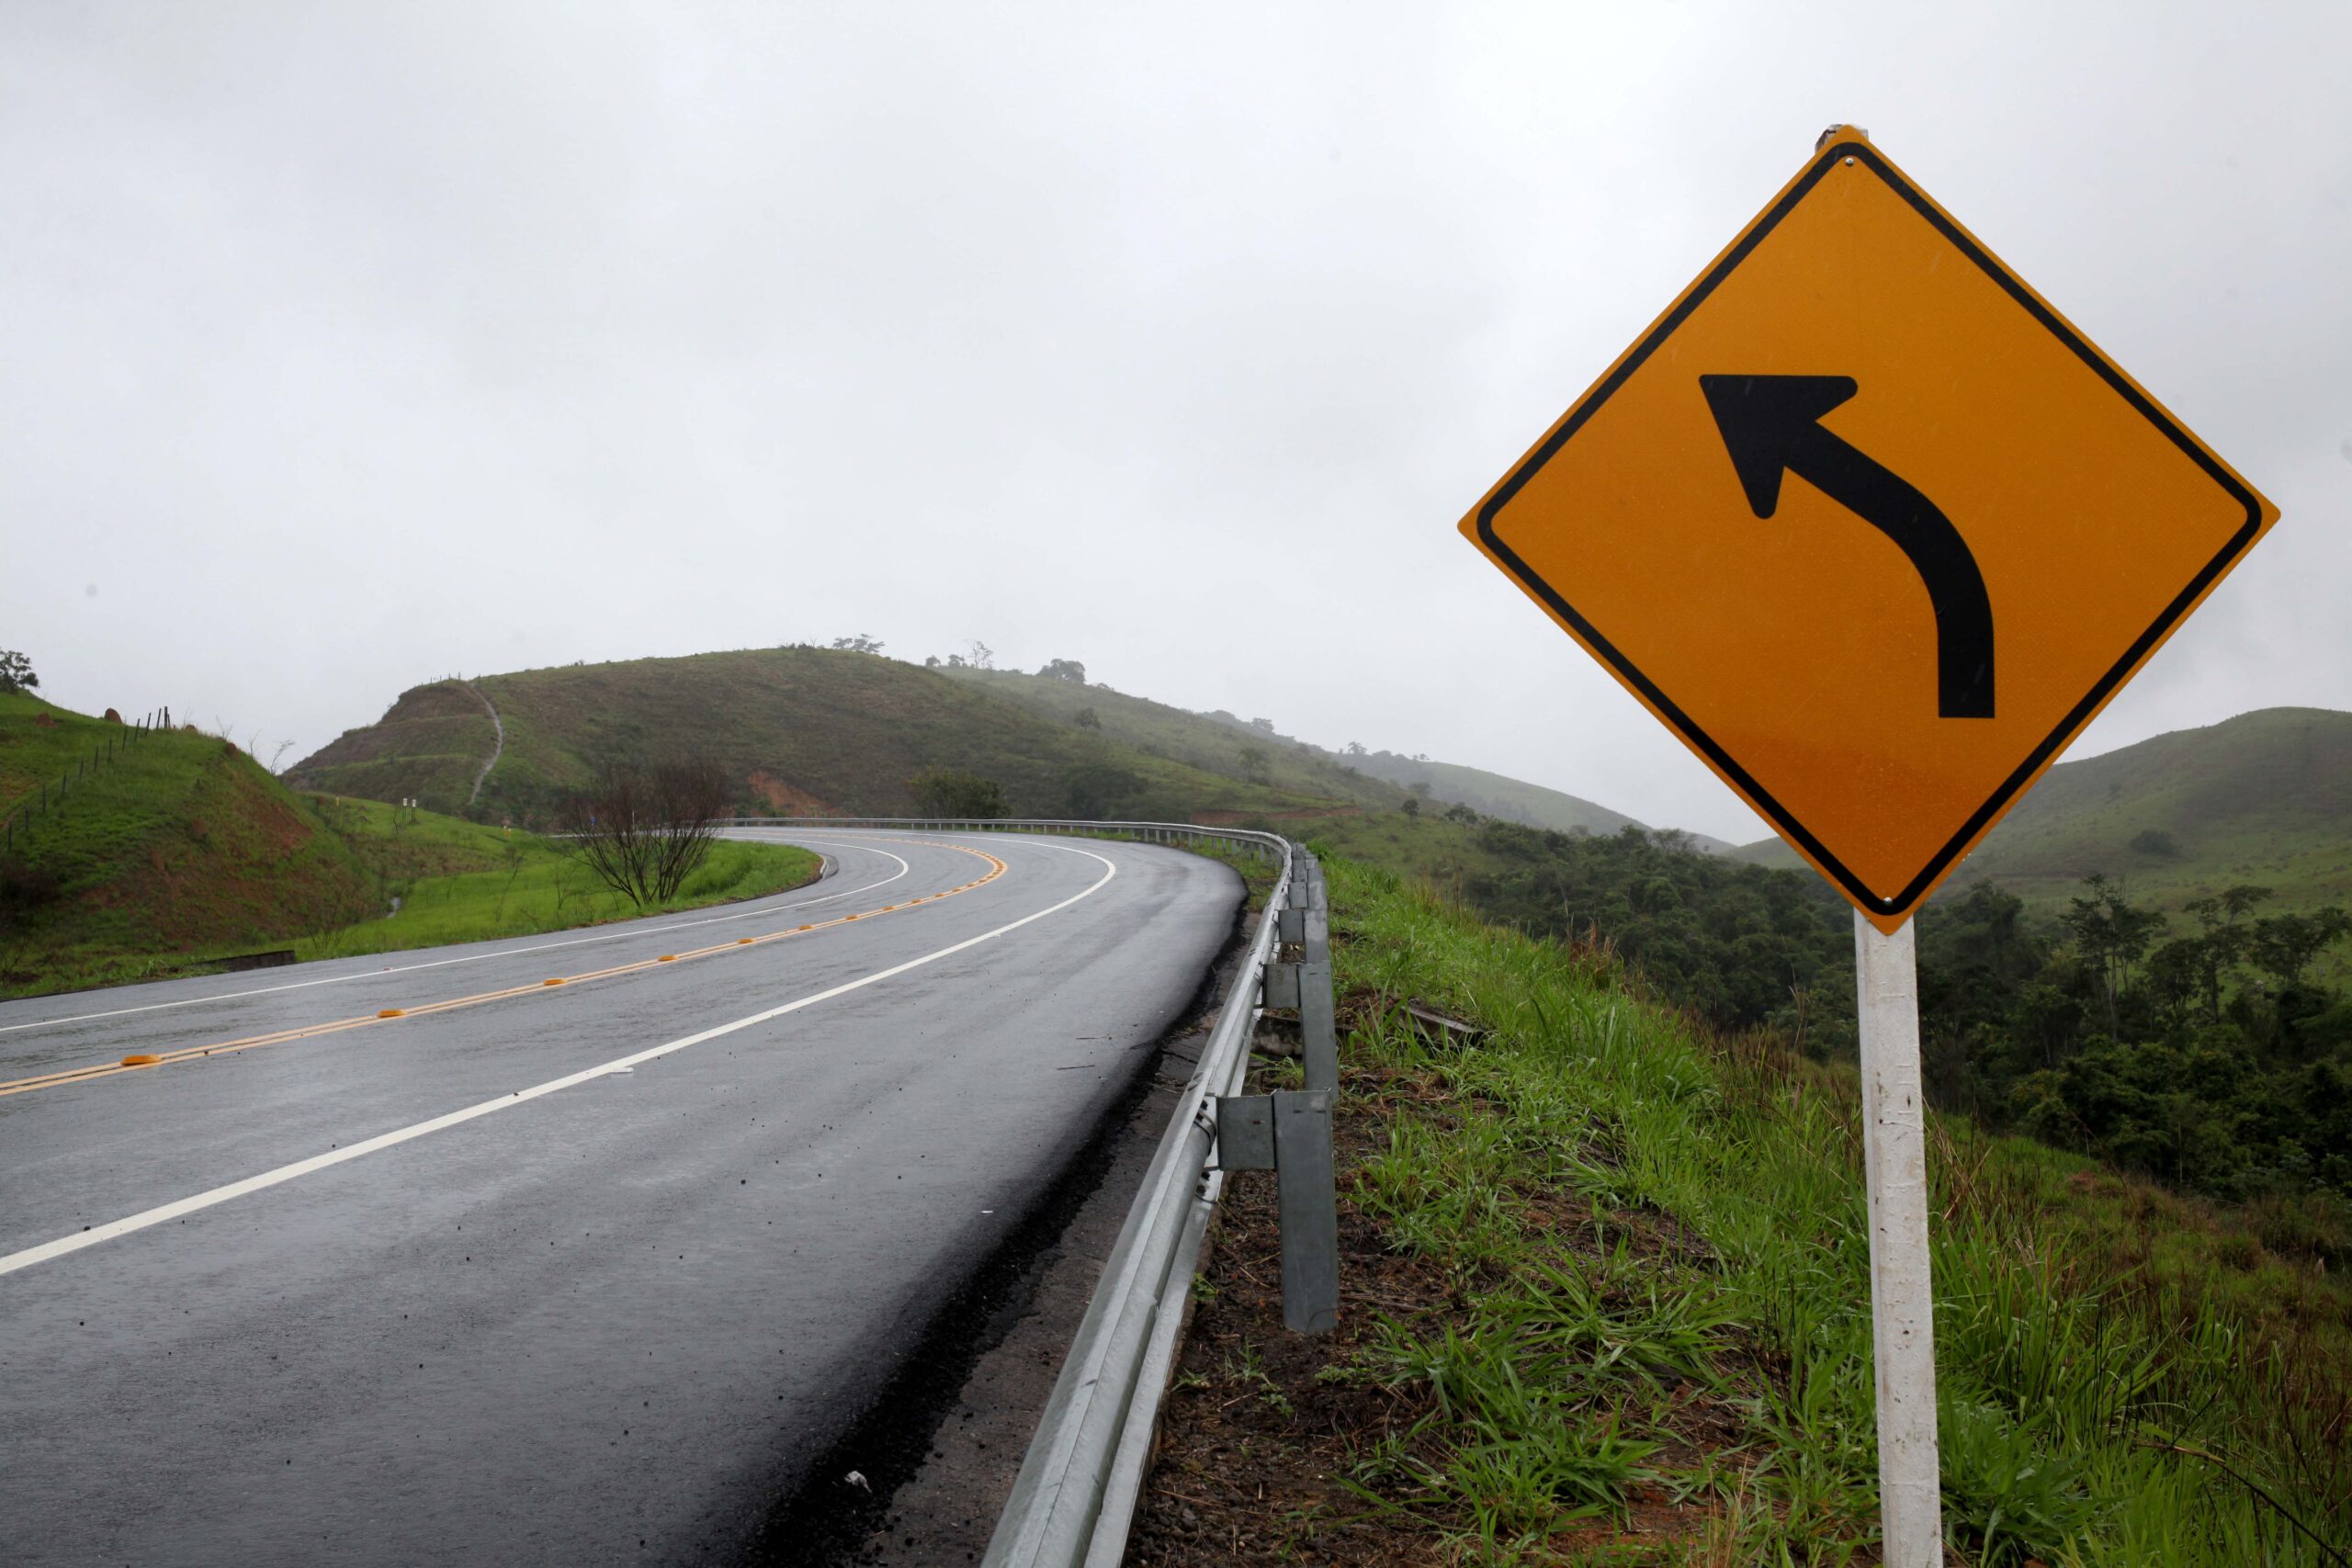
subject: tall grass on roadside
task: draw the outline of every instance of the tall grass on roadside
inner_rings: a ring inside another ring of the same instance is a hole
[[[1441,1331],[1397,1322],[1344,1374],[1419,1392],[1429,1414],[1359,1456],[1358,1483],[1371,1506],[1421,1516],[1478,1562],[1551,1562],[1574,1539],[1578,1561],[1658,1561],[1607,1536],[1642,1497],[1706,1501],[1705,1528],[1674,1548],[1692,1562],[1841,1562],[1875,1551],[1876,1488],[1867,1235],[1856,1085],[1761,1038],[1724,1039],[1628,995],[1607,955],[1484,928],[1386,874],[1329,860],[1340,987],[1364,998],[1348,1050],[1358,1089],[1385,1095],[1390,1144],[1360,1170],[1356,1201],[1386,1225],[1391,1244],[1447,1268],[1468,1314]],[[1939,1412],[1948,1540],[1962,1561],[1981,1564],[2340,1563],[2352,1534],[2352,1317],[2344,1291],[2313,1274],[2249,1291],[2225,1235],[2203,1228],[2157,1235],[2127,1216],[2135,1190],[2079,1160],[1939,1121],[1930,1140]],[[1476,1019],[1494,1032],[1480,1049],[1432,1050],[1385,1003],[1410,996]]]

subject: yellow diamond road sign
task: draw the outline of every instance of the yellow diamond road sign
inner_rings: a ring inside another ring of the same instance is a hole
[[[1895,931],[2268,527],[2278,511],[1856,132],[1843,129],[1462,522],[1462,531],[1883,930]]]

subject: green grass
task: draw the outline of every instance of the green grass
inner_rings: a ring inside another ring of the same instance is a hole
[[[768,896],[801,886],[816,875],[820,857],[794,846],[719,840],[673,899],[641,908],[601,884],[577,861],[535,835],[504,832],[420,811],[402,811],[380,804],[345,801],[332,808],[338,827],[383,874],[385,899],[401,898],[398,913],[306,936],[295,944],[300,959],[337,957],[526,935]]]
[[[48,703],[27,692],[0,691],[0,817],[4,817],[40,785],[51,783],[91,758],[94,750],[111,739],[118,742],[118,758],[130,759],[129,726],[76,714]]]
[[[1425,883],[1457,897],[1480,876],[1498,876],[1510,869],[1507,861],[1481,845],[1478,825],[1448,819],[1430,808],[1411,816],[1399,810],[1312,825],[1313,840],[1349,859],[1391,870],[1411,882]]]
[[[1724,1041],[1627,993],[1607,954],[1496,931],[1393,875],[1329,857],[1339,983],[1349,997],[1348,1093],[1379,1127],[1351,1195],[1396,1250],[1425,1260],[1453,1281],[1449,1311],[1397,1317],[1329,1375],[1387,1387],[1419,1420],[1360,1446],[1354,1481],[1362,1505],[1464,1562],[1843,1562],[1873,1560],[1875,1488],[1866,1225],[1852,1077],[1810,1066],[1767,1040]],[[2344,1549],[2352,1540],[2352,1458],[2343,1414],[2352,1382],[2352,1316],[2345,1292],[2317,1273],[2266,1260],[2256,1239],[2207,1211],[2037,1146],[1938,1120],[1931,1134],[1939,1410],[1949,1540],[1969,1563],[2318,1563],[2332,1561],[2287,1515]],[[1495,1030],[1482,1049],[1432,1051],[1382,1000],[1420,996]],[[1637,1499],[1703,1502],[1685,1538],[1634,1550],[1619,1534]]]

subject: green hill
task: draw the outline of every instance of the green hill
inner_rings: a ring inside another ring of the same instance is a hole
[[[226,740],[188,728],[141,733],[12,693],[0,694],[0,820],[14,819],[0,840],[0,998],[202,971],[234,954],[292,950],[301,958],[342,956],[565,929],[647,912],[605,887],[559,843],[453,818],[355,798],[296,794]],[[815,875],[818,857],[787,846],[721,842],[662,909],[687,908],[784,891]]]
[[[499,746],[498,729],[483,697],[469,684],[452,679],[412,689],[374,726],[348,732],[321,752],[287,772],[299,787],[384,801],[416,799],[427,809],[454,815],[471,802],[476,777]]]
[[[2095,871],[2125,881],[2134,901],[2170,912],[2236,883],[2270,886],[2278,895],[2267,912],[2291,912],[2335,903],[2352,908],[2352,714],[2307,707],[2252,711],[2211,727],[2169,733],[2104,755],[2057,764],[1962,865],[1941,897],[1980,882],[1997,882],[2039,908],[2057,908]],[[1803,863],[1776,838],[1740,848],[1737,857],[1766,865],[1798,866]]]
[[[1292,823],[1399,814],[1416,797],[1532,827],[1607,834],[1641,823],[1588,800],[1487,771],[1382,751],[1333,752],[1275,731],[1271,721],[1182,709],[1073,678],[956,665],[922,667],[867,653],[792,647],[594,665],[577,665],[431,683],[406,691],[378,723],[350,731],[288,772],[304,787],[373,799],[416,798],[430,809],[527,823],[544,820],[559,790],[583,781],[596,757],[708,752],[736,779],[747,811],[899,814],[919,808],[907,781],[933,764],[961,769],[999,781],[1015,815],[1123,815]],[[1729,847],[1702,835],[1684,835],[1690,848],[1713,852]]]
[[[999,782],[1014,814],[1233,818],[1324,814],[1360,804],[1324,781],[1290,772],[1258,779],[1209,769],[1122,740],[1103,728],[1050,716],[934,671],[869,654],[796,647],[529,671],[421,686],[404,694],[379,723],[347,733],[288,772],[303,787],[379,799],[416,797],[430,808],[526,823],[544,820],[561,789],[584,781],[600,757],[706,754],[724,767],[749,812],[909,814],[920,807],[909,780],[933,765],[965,770]],[[503,724],[504,744],[469,806],[475,775],[492,752],[493,732],[485,699]]]
[[[0,817],[26,808],[0,861],[0,992],[128,955],[222,952],[274,944],[380,912],[375,878],[349,846],[314,811],[233,744],[187,728],[131,737],[122,723],[73,714],[22,693],[0,694]],[[113,743],[114,753],[38,813],[28,811],[46,785]]]

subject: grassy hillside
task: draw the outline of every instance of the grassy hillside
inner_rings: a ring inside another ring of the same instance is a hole
[[[1069,680],[1023,672],[956,667],[942,672],[1064,723],[1093,723],[1103,735],[1155,755],[1171,758],[1208,772],[1247,778],[1252,771],[1278,789],[1345,799],[1367,811],[1395,810],[1420,785],[1428,800],[1440,806],[1461,805],[1486,816],[1541,828],[1608,833],[1638,824],[1634,818],[1577,796],[1480,769],[1377,750],[1335,753],[1259,727],[1238,715],[1197,713]],[[1731,848],[1721,840],[1691,834],[1692,847],[1711,852]]]
[[[463,682],[443,681],[407,691],[375,726],[347,733],[321,753],[288,772],[288,777],[300,787],[384,801],[414,799],[429,809],[452,814],[466,807],[481,765],[492,756],[497,733],[482,696]]]
[[[2255,883],[2276,887],[2280,908],[2352,903],[2352,714],[2318,709],[2278,708],[2251,712],[2211,727],[2166,734],[2117,751],[2053,768],[1957,874],[1955,882],[1996,880],[2031,901],[2060,897],[2093,871],[2127,879],[2137,899],[2168,910],[2233,884]]]
[[[70,713],[22,694],[0,694],[0,814],[13,808],[75,756],[116,739],[118,758],[72,787],[61,807],[40,815],[0,867],[0,992],[118,963],[128,955],[238,951],[361,919],[379,910],[375,878],[352,850],[311,808],[228,741],[189,730],[160,732],[124,748],[124,726]]]
[[[507,739],[471,813],[485,820],[542,821],[560,788],[584,781],[596,757],[706,753],[725,767],[746,810],[909,814],[919,807],[907,781],[931,765],[967,770],[1001,783],[1014,814],[1209,818],[1343,810],[1354,802],[1306,777],[1266,783],[1213,772],[1017,704],[938,672],[877,656],[805,648],[785,648],[537,670],[420,687],[405,694],[379,724],[349,732],[290,771],[305,787],[381,799],[414,796],[437,810],[458,811],[491,746],[488,716],[470,732],[463,705],[478,691],[496,705]],[[479,741],[470,755],[458,749],[469,732]]]
[[[1300,797],[1342,803],[1371,811],[1399,808],[1408,791],[1370,776],[1339,758],[1292,739],[1252,727],[1246,720],[1200,714],[1092,684],[1019,671],[952,667],[940,671],[948,678],[1066,726],[1087,728],[1119,744],[1206,773],[1237,779],[1256,778],[1273,789]]]
[[[131,738],[121,725],[71,713],[23,694],[0,694],[0,818],[111,739],[115,754],[18,829],[0,857],[0,998],[198,972],[227,955],[293,948],[302,958],[363,953],[562,929],[645,913],[599,886],[579,863],[536,837],[370,801],[295,794],[226,740],[187,729]],[[812,878],[817,856],[786,845],[720,844],[665,909],[685,908],[782,891]]]
[[[1311,836],[1343,854],[1429,885],[1454,897],[1477,901],[1480,891],[1527,874],[1541,860],[1530,852],[1529,840],[1569,830],[1543,829],[1531,835],[1520,825],[1504,826],[1430,807],[1415,815],[1402,812],[1369,813],[1313,824]],[[1690,849],[1690,835],[1655,834],[1639,829],[1645,840],[1664,851]],[[1567,834],[1572,841],[1620,838],[1623,829],[1608,834]],[[1572,911],[1578,928],[1600,910],[1578,908]],[[1734,863],[1713,854],[1702,857],[1723,867]],[[1501,910],[1489,907],[1488,913],[1502,918]]]
[[[2352,714],[2306,707],[2252,711],[2211,727],[2169,733],[2117,751],[2055,766],[1955,874],[1944,897],[1957,896],[1973,883],[1995,881],[2041,909],[2059,908],[2094,871],[2126,881],[2135,902],[2174,913],[2188,901],[2241,883],[2271,886],[2278,895],[2267,911],[2303,910],[2332,903],[2352,908]],[[1776,838],[1743,847],[1736,854],[1757,863],[1797,868],[1803,863]]]
[[[1495,931],[1385,874],[1330,861],[1333,947],[1346,1043],[1338,1140],[1343,1291],[1339,1331],[1310,1339],[1280,1331],[1272,1173],[1233,1176],[1136,1538],[1139,1558],[1178,1568],[1241,1563],[1865,1563],[1878,1559],[1867,1233],[1857,1082],[1754,1037],[1725,1038],[1645,1000],[1604,953]],[[2281,1260],[2228,1217],[2031,1145],[1935,1118],[1928,1133],[1943,1508],[1954,1561],[1984,1565],[2338,1563],[2352,1542],[2352,1320],[2343,1285],[2315,1265]],[[1396,1007],[1416,996],[1494,1032],[1476,1048],[1433,1048]],[[1261,1068],[1261,1088],[1295,1085],[1295,1063]]]

